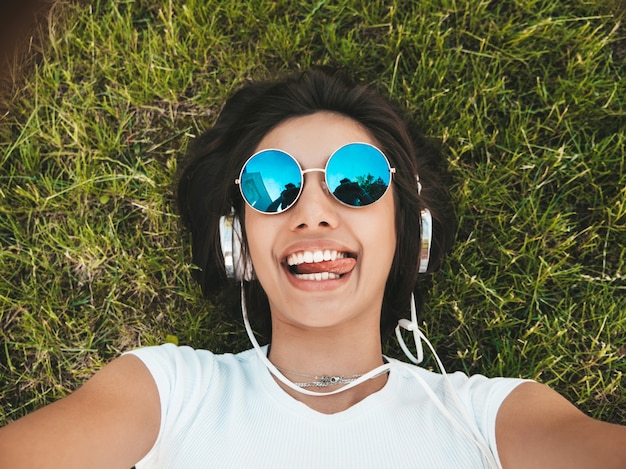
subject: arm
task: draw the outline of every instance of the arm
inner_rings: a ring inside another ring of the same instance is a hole
[[[535,383],[524,383],[514,390],[504,401],[498,413],[496,421],[496,435],[499,454],[504,469],[528,468],[566,468],[570,469],[595,467],[600,468],[626,468],[626,427],[602,422],[588,417],[557,393],[546,386]]]
[[[14,469],[39,467],[54,468],[129,468],[148,452],[157,437],[160,421],[160,404],[157,388],[148,370],[139,359],[133,356],[124,356],[115,360],[101,370],[82,387],[71,395],[0,429],[0,466]]]

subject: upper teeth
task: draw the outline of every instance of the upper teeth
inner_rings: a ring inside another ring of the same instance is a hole
[[[338,258],[344,258],[348,255],[346,253],[333,250],[319,250],[315,251],[303,251],[290,254],[287,258],[287,262],[289,266],[298,265],[304,263],[315,263],[324,261],[335,260]]]

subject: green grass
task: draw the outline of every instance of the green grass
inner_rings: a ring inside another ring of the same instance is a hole
[[[399,1],[351,0],[300,2],[259,0],[101,1],[89,4],[57,3],[35,44],[40,46],[0,121],[0,425],[69,393],[109,360],[130,348],[172,340],[220,352],[248,348],[241,324],[216,303],[206,302],[190,279],[189,247],[174,210],[171,187],[179,156],[195,135],[212,123],[225,97],[246,80],[322,64],[347,67],[360,79],[373,84],[406,106],[429,134],[442,140],[455,178],[453,190],[460,219],[457,246],[442,271],[422,281],[429,294],[423,323],[448,368],[489,375],[522,376],[548,383],[591,415],[613,422],[626,423],[626,79],[626,32],[614,13],[621,11],[620,2],[582,1]]]

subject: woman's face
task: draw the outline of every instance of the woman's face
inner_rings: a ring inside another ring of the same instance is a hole
[[[339,203],[325,189],[323,172],[310,172],[305,175],[302,193],[294,206],[280,214],[268,215],[257,212],[246,205],[245,224],[249,250],[256,275],[268,296],[274,327],[322,328],[348,326],[367,321],[378,330],[384,289],[396,247],[395,214],[393,187],[376,203],[361,208],[352,208]],[[342,115],[326,112],[320,112],[310,115],[288,119],[269,132],[258,145],[256,151],[271,148],[284,150],[297,159],[303,169],[324,168],[329,156],[341,146],[353,142],[377,143],[366,129],[357,122]]]

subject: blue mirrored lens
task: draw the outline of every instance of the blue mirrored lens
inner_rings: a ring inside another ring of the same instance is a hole
[[[362,143],[353,143],[342,147],[335,152],[328,161],[326,169],[326,179],[329,191],[340,201],[348,205],[357,207],[370,204],[380,199],[385,193],[389,187],[391,175],[389,164],[385,156],[376,147]]]
[[[259,211],[267,213],[279,213],[290,207],[298,197],[301,188],[302,176],[300,168],[295,160],[287,153],[277,150],[264,150],[252,156],[244,166],[239,183],[242,194],[249,205]]]

